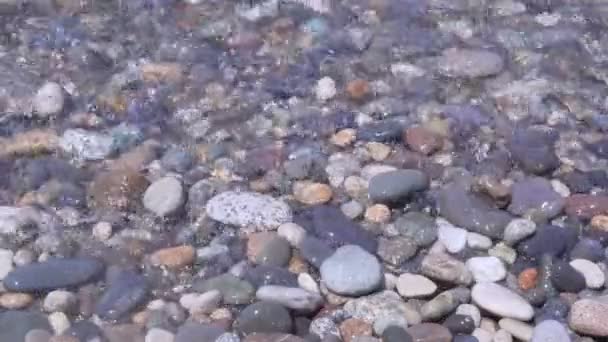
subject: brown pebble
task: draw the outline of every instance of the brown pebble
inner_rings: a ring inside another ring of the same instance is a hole
[[[0,307],[11,310],[16,310],[25,308],[29,306],[33,301],[32,295],[25,293],[7,293],[0,295]]]
[[[294,197],[300,202],[304,204],[311,205],[316,205],[326,203],[332,198],[333,193],[331,188],[329,185],[321,183],[315,183],[303,181],[304,182],[296,182],[293,187]]]
[[[527,268],[520,273],[518,277],[518,283],[520,288],[524,290],[529,290],[535,287],[536,287],[537,281],[538,273],[537,269],[533,268]]]
[[[136,206],[140,202],[143,192],[147,189],[149,182],[141,172],[131,168],[124,168],[100,173],[94,179],[90,185],[88,190],[89,198],[89,205],[97,209],[113,209],[124,210]]]
[[[342,147],[350,146],[356,139],[356,131],[353,129],[343,129],[334,134],[330,139],[331,143],[337,146]]]
[[[592,218],[591,223],[591,227],[597,230],[604,232],[608,232],[608,216],[604,215],[597,215]]]
[[[439,324],[433,323],[422,323],[413,326],[407,329],[407,332],[413,337],[413,341],[420,342],[452,342],[452,335],[448,329],[443,326]]]
[[[140,70],[142,74],[144,81],[149,82],[164,82],[179,83],[183,78],[184,74],[182,66],[177,63],[164,62],[166,63],[148,63],[141,66]]]
[[[300,256],[296,254],[294,254],[290,260],[288,267],[288,270],[293,273],[299,274],[308,272],[308,267],[306,261]]]
[[[365,214],[365,220],[375,223],[385,223],[389,221],[391,217],[391,212],[389,207],[383,204],[374,204],[366,209]]]
[[[342,322],[339,327],[340,332],[344,341],[345,342],[350,342],[354,340],[358,336],[372,336],[372,325],[363,320],[355,318],[349,318]]]
[[[151,255],[151,260],[153,264],[159,266],[164,266],[173,269],[179,269],[191,265],[194,261],[196,252],[193,246],[187,245],[183,245],[181,246],[166,248],[157,251]]]
[[[52,153],[58,149],[59,138],[54,130],[48,129],[35,129],[17,134],[9,138],[0,138],[0,157],[31,156],[41,154]]]
[[[608,337],[608,326],[606,323],[606,317],[608,317],[608,302],[605,297],[600,297],[598,298],[594,298],[582,299],[574,303],[570,308],[569,321],[569,327],[576,332],[586,335]]]
[[[247,245],[247,256],[250,261],[255,262],[256,256],[262,252],[268,243],[272,240],[277,237],[277,234],[273,232],[260,232],[256,233],[253,233],[248,236]]]
[[[608,214],[608,196],[580,194],[574,194],[566,199],[565,211],[569,216],[573,216],[581,218],[591,219],[592,217],[604,214]]]
[[[131,318],[132,323],[139,325],[145,325],[148,319],[149,315],[148,311],[143,310],[145,311],[140,311],[133,314]]]
[[[360,79],[350,81],[347,85],[346,90],[350,98],[358,101],[367,98],[370,93],[370,88],[369,84],[366,80]]]
[[[404,133],[404,140],[409,148],[414,151],[427,155],[429,155],[441,149],[443,142],[441,137],[435,133],[423,127],[419,126],[415,126],[406,129]]]

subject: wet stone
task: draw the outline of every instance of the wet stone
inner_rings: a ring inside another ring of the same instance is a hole
[[[560,256],[576,242],[576,232],[572,229],[549,225],[545,225],[538,228],[535,234],[530,238],[521,242],[517,247],[518,252],[526,256],[537,258],[544,254],[555,256]]]
[[[524,171],[534,174],[544,174],[552,171],[559,166],[559,160],[555,153],[553,145],[556,139],[555,135],[533,128],[516,130],[510,140],[509,149],[513,158]]]
[[[457,314],[453,314],[446,319],[443,324],[451,333],[455,335],[462,334],[469,334],[473,332],[475,328],[475,322],[470,316]]]
[[[501,56],[493,52],[485,50],[462,49],[456,48],[451,48],[444,51],[438,61],[438,69],[441,74],[451,77],[462,77],[473,78],[491,76],[499,73],[504,68],[504,62]]]
[[[410,212],[405,214],[395,221],[395,226],[396,228],[402,236],[409,238],[415,242],[418,246],[423,247],[429,246],[437,239],[438,231],[437,225],[434,219],[424,213],[416,212]]]
[[[235,305],[248,303],[253,296],[255,291],[252,285],[248,282],[240,279],[230,274],[227,273],[216,277],[193,283],[193,290],[203,293],[213,290],[218,290],[222,295],[222,300],[224,304]]]
[[[356,296],[369,293],[378,288],[381,284],[383,279],[382,268],[376,257],[370,254],[358,246],[352,245],[347,245],[340,248],[331,256],[322,263],[320,270],[322,280],[331,291],[343,295]]]
[[[83,160],[90,160],[92,161],[105,159],[113,154],[116,150],[114,140],[111,136],[105,135],[97,132],[89,131],[82,129],[70,129],[63,134],[59,142],[60,148],[66,153],[73,155],[77,158]]]
[[[213,219],[220,222],[241,227],[250,226],[258,226],[271,228],[275,228],[284,223],[291,221],[292,217],[291,209],[285,202],[272,198],[272,197],[251,192],[244,192],[240,193],[236,192],[228,191],[215,196],[207,202],[206,210],[208,215]]]
[[[366,124],[360,127],[357,133],[357,139],[363,141],[388,142],[396,141],[400,141],[403,127],[400,123],[389,120],[382,121]]]
[[[463,262],[460,261],[445,253],[430,253],[422,259],[421,269],[421,273],[429,278],[452,283],[464,285],[470,284],[472,280],[472,275]]]
[[[597,297],[599,298],[581,299],[575,302],[571,307],[568,322],[571,329],[578,333],[600,337],[604,337],[608,336],[608,327],[605,323],[604,317],[608,314],[608,300],[604,297]]]
[[[486,310],[500,317],[504,317],[527,321],[533,317],[534,311],[531,305],[523,298],[514,292],[500,285],[493,283],[477,283],[472,289],[471,295],[473,302],[481,308]]]
[[[428,177],[420,171],[416,170],[394,170],[396,171],[386,172],[375,176],[370,179],[368,189],[370,199],[375,202],[384,203],[392,203],[399,202],[403,200],[413,193],[427,189],[429,185]]]
[[[604,249],[599,241],[587,238],[583,238],[578,241],[574,246],[570,252],[570,259],[583,259],[595,262],[601,261],[604,257]]]
[[[528,217],[535,221],[545,221],[559,215],[565,205],[565,199],[561,195],[554,191],[550,182],[543,178],[537,177],[525,179],[514,184],[512,188],[512,198],[508,210],[515,215]]]
[[[181,208],[185,201],[183,188],[181,182],[177,179],[173,177],[165,177],[156,181],[149,186],[144,193],[143,198],[143,204],[145,208],[160,217],[165,217],[173,214]]]
[[[551,274],[551,280],[554,286],[559,290],[563,292],[568,292],[577,293],[585,289],[586,285],[585,277],[578,271],[568,263],[563,261],[558,261],[553,264],[553,268]]]
[[[407,331],[412,337],[413,341],[426,342],[452,342],[452,335],[449,330],[445,327],[435,323],[423,323],[421,324],[415,325],[407,329]]]
[[[128,271],[122,271],[111,280],[108,287],[96,304],[95,311],[98,316],[104,319],[115,320],[120,318],[129,313],[133,310],[145,300],[149,291],[149,284],[144,276]]]
[[[304,228],[313,235],[326,242],[332,247],[336,248],[346,244],[358,245],[370,252],[375,252],[377,248],[377,242],[373,235],[351,220],[342,213],[339,208],[323,205],[315,206],[303,212],[294,221]]]
[[[46,316],[41,314],[23,311],[7,311],[0,313],[0,341],[24,341],[27,334],[30,330],[38,329],[50,332],[52,331]]]
[[[93,323],[88,321],[77,321],[72,324],[62,335],[77,337],[80,341],[87,341],[92,340],[96,338],[102,338],[103,333],[99,327]]]
[[[412,342],[414,341],[412,337],[406,330],[401,327],[395,326],[389,326],[384,330],[382,334],[382,338],[384,342]]]
[[[176,333],[175,337],[174,342],[186,342],[209,341],[213,341],[225,332],[223,329],[215,325],[208,324],[204,324],[192,322],[188,322],[183,325],[179,327]]]
[[[333,254],[334,250],[323,241],[319,239],[313,237],[307,236],[302,241],[299,246],[300,253],[302,257],[315,267],[320,268],[322,263]]]
[[[571,340],[567,330],[561,323],[554,320],[545,320],[539,324],[534,328],[533,333],[531,338],[531,342],[570,342]]]
[[[349,300],[344,306],[344,310],[353,317],[361,319],[372,324],[381,317],[388,317],[399,316],[404,317],[409,324],[417,324],[421,322],[421,316],[416,310],[405,303],[397,293],[390,291],[381,291],[381,292],[358,298]]]
[[[396,237],[390,239],[384,238],[380,238],[377,254],[382,260],[390,264],[397,266],[410,259],[416,255],[417,247],[415,243],[410,239],[402,237]]]
[[[276,286],[268,285],[270,286],[264,286],[259,288],[256,293],[256,298],[261,301],[275,302],[284,306],[289,309],[290,309],[302,312],[313,312],[320,308],[323,302],[323,298],[319,294],[310,292],[299,288]]]
[[[127,167],[99,173],[93,180],[88,189],[89,205],[94,208],[103,210],[114,209],[126,209],[140,203],[141,196],[149,185],[149,183],[142,173],[132,168]]]
[[[289,311],[282,306],[274,303],[261,301],[247,306],[239,315],[235,323],[236,329],[246,336],[253,333],[290,333],[293,327],[293,323]]]
[[[608,213],[608,196],[598,195],[576,194],[567,198],[566,202],[565,211],[568,215],[585,219],[590,219],[595,216],[606,214]]]
[[[64,108],[65,100],[64,91],[60,84],[53,82],[47,82],[40,87],[34,97],[33,100],[34,113],[39,117],[44,118],[55,115],[60,114]]]
[[[51,259],[44,262],[31,264],[19,267],[15,269],[4,278],[3,283],[5,288],[12,291],[23,292],[29,292],[48,291],[60,288],[67,288],[84,284],[93,280],[100,275],[105,266],[99,260],[86,258],[80,259]]]
[[[259,265],[255,267],[248,268],[243,278],[256,287],[260,287],[266,285],[297,286],[297,275],[284,268],[264,265]]]

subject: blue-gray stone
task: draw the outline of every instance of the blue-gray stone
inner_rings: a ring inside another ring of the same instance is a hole
[[[96,338],[103,340],[104,335],[101,329],[95,324],[91,322],[87,321],[79,321],[72,324],[62,335],[67,336],[72,336],[78,338],[79,341],[90,341]]]
[[[262,265],[255,267],[251,267],[247,269],[244,278],[256,287],[259,287],[267,285],[277,285],[291,287],[297,287],[297,275],[284,268]]]
[[[383,203],[395,203],[403,201],[410,195],[415,192],[422,191],[428,188],[429,184],[429,179],[422,171],[411,169],[404,170],[396,170],[382,173],[375,176],[370,179],[368,189],[370,199],[374,202]]]
[[[21,311],[8,311],[0,313],[0,341],[5,342],[20,342],[25,340],[25,336],[30,330],[37,329],[45,330],[51,332],[52,330],[45,315],[37,313]]]
[[[545,225],[537,228],[535,235],[519,244],[518,248],[518,252],[527,257],[537,258],[544,254],[547,254],[553,256],[560,256],[576,244],[577,238],[577,234],[575,230],[569,228],[550,225]]]
[[[104,268],[104,264],[99,260],[91,258],[82,258],[60,259],[53,258],[43,262],[31,264],[16,268],[12,271],[4,278],[3,283],[5,288],[11,291],[20,292],[32,292],[49,291],[60,288],[67,288],[84,284],[93,280],[103,272]]]
[[[330,247],[323,241],[314,237],[306,236],[302,242],[298,246],[302,257],[311,264],[318,268],[321,266],[322,262],[333,254],[334,250]]]
[[[191,342],[210,341],[214,341],[221,335],[225,332],[223,329],[215,325],[197,323],[191,322],[187,322],[179,328],[175,336],[175,342]]]
[[[276,303],[261,301],[247,306],[239,315],[235,324],[237,330],[243,334],[246,335],[254,333],[290,333],[293,328],[293,322],[288,310],[282,306]]]
[[[122,271],[115,276],[102,296],[96,304],[96,314],[103,319],[116,320],[133,310],[145,300],[149,290],[149,286],[145,277],[139,274],[129,271]]]

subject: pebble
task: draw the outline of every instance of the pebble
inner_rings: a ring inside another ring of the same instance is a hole
[[[537,258],[545,254],[556,256],[562,255],[568,248],[568,246],[573,246],[577,239],[577,233],[575,230],[568,227],[562,227],[550,225],[545,225],[538,228],[532,237],[521,242],[518,246],[518,252],[526,256]]]
[[[311,334],[319,337],[319,339],[333,341],[335,341],[330,338],[335,337],[337,338],[340,334],[339,329],[336,323],[331,317],[327,316],[324,316],[313,319],[309,327],[309,331]]]
[[[302,181],[294,183],[293,189],[294,197],[301,203],[309,205],[313,205],[322,204],[327,202],[331,200],[333,193],[331,187],[326,184]]]
[[[152,264],[158,266],[163,266],[172,269],[180,269],[192,265],[195,259],[196,255],[196,251],[193,246],[187,245],[183,245],[181,246],[171,247],[160,249],[155,252],[150,256],[150,260]]]
[[[74,156],[75,157],[80,160],[92,161],[103,160],[112,155],[115,151],[115,145],[114,140],[111,136],[96,132],[78,128],[76,129],[69,129],[64,132],[59,141],[59,146],[64,152]]]
[[[410,327],[406,330],[412,337],[413,341],[420,342],[452,342],[452,335],[448,329],[441,325],[434,323],[422,323]]]
[[[317,81],[315,92],[316,96],[318,100],[324,102],[334,97],[337,93],[336,84],[334,80],[329,77],[323,77]]]
[[[93,226],[92,231],[93,237],[102,242],[109,240],[112,235],[113,230],[112,227],[111,223],[107,222],[99,222]]]
[[[503,242],[499,242],[493,247],[488,250],[488,255],[497,257],[504,262],[510,265],[514,263],[517,257],[517,253],[514,249],[507,245]]]
[[[225,333],[221,335],[213,342],[240,342],[241,340],[239,336],[233,333]]]
[[[157,328],[152,328],[147,332],[145,337],[144,342],[174,342],[175,338],[174,334],[169,331],[163,329]]]
[[[508,210],[515,215],[528,217],[535,221],[544,222],[560,214],[565,206],[565,201],[563,197],[555,191],[549,181],[543,178],[537,177],[530,177],[515,183],[512,187],[511,201]]]
[[[351,145],[356,139],[356,130],[347,128],[348,129],[343,129],[337,132],[331,137],[330,141],[335,145],[341,147],[346,147]]]
[[[78,300],[75,294],[71,292],[63,290],[55,290],[48,293],[43,302],[43,309],[47,312],[71,312],[76,306]]]
[[[13,259],[14,255],[12,251],[7,249],[0,249],[0,280],[4,279],[13,269],[14,268],[13,263]]]
[[[356,80],[349,81],[346,87],[346,91],[350,98],[357,101],[363,100],[370,94],[371,88],[369,84],[370,83],[363,79],[354,79]]]
[[[389,326],[384,330],[382,334],[382,338],[384,342],[414,342],[413,338],[403,327],[395,326]]]
[[[235,322],[236,329],[242,334],[247,335],[254,333],[290,333],[293,327],[293,323],[289,311],[282,306],[271,302],[262,301],[251,304],[244,308],[238,316]]]
[[[467,235],[467,246],[472,249],[479,250],[487,250],[492,247],[492,241],[491,239],[487,237],[477,233],[469,232]]]
[[[455,312],[456,314],[469,316],[473,319],[475,326],[475,327],[479,327],[481,320],[481,313],[479,309],[474,305],[470,304],[462,304],[457,307],[457,308]]]
[[[26,265],[15,269],[6,276],[3,281],[4,287],[10,291],[23,292],[33,292],[48,291],[62,288],[66,288],[84,284],[91,281],[103,271],[104,265],[98,260],[90,258],[59,259],[54,258],[43,262]]]
[[[391,212],[389,207],[383,204],[374,204],[366,209],[364,217],[368,221],[374,223],[386,223],[390,220],[391,216]]]
[[[181,296],[179,302],[181,306],[189,311],[191,315],[204,314],[208,314],[212,312],[218,307],[222,299],[222,295],[220,291],[216,290],[211,290],[204,293],[188,293]]]
[[[526,238],[535,233],[536,229],[536,223],[528,219],[516,218],[509,222],[505,229],[503,239],[506,243],[511,244],[515,244],[520,241]]]
[[[366,296],[354,299],[348,300],[343,308],[347,313],[353,317],[361,319],[372,324],[377,320],[383,317],[395,317],[397,316],[404,317],[409,324],[414,325],[421,322],[421,317],[417,310],[405,303],[396,292],[386,290]]]
[[[402,273],[398,278],[396,286],[397,290],[402,297],[409,298],[422,298],[427,297],[433,295],[437,291],[438,287],[433,281],[429,279],[424,276],[410,273]]]
[[[492,338],[492,342],[513,342],[513,337],[507,330],[503,329],[499,329],[499,330],[495,332]],[[526,341],[528,340],[523,340]]]
[[[532,342],[570,342],[571,340],[567,330],[560,322],[553,320],[544,320],[539,324],[534,327],[531,339],[529,340]]]
[[[598,195],[574,194],[566,199],[565,212],[568,215],[585,219],[590,219],[595,216],[608,214],[608,196]]]
[[[59,146],[59,138],[55,130],[47,129],[33,129],[22,133],[18,133],[9,138],[0,138],[0,156],[4,157],[11,156],[29,156],[50,153],[57,151]]]
[[[51,327],[46,316],[39,313],[23,311],[10,311],[5,311],[0,313],[0,341],[24,341],[27,334],[33,330],[43,330],[51,333]]]
[[[207,214],[213,219],[220,222],[241,227],[252,226],[258,226],[270,228],[276,228],[282,224],[292,221],[292,213],[290,208],[285,202],[273,198],[269,196],[250,192],[240,192],[227,191],[215,196],[208,201],[206,208]]]
[[[392,265],[398,266],[415,256],[417,251],[417,246],[411,239],[402,237],[397,237],[389,239],[385,238],[380,238],[377,254],[382,260]]]
[[[112,209],[124,210],[135,206],[141,202],[141,197],[149,183],[143,174],[135,169],[128,167],[98,173],[90,185],[88,191],[89,205],[94,208],[103,210]]]
[[[300,226],[294,223],[284,223],[278,227],[277,232],[278,235],[283,238],[289,242],[291,246],[295,247],[299,246],[306,236],[306,230]]]
[[[466,267],[464,263],[444,253],[429,253],[422,261],[420,269],[422,274],[432,279],[463,285],[467,285],[471,283],[473,279],[471,273]]]
[[[437,239],[438,233],[438,228],[434,219],[424,213],[416,212],[410,212],[405,214],[395,221],[394,225],[399,232],[399,234],[412,240],[420,247],[428,247]]]
[[[372,336],[372,325],[360,319],[354,318],[348,318],[342,322],[339,326],[340,335],[341,335],[344,342],[353,342],[360,338],[358,337],[368,336]]]
[[[503,263],[496,257],[490,256],[485,257],[474,257],[467,260],[465,264],[467,268],[472,274],[474,279],[476,283],[487,282],[497,282],[502,280],[507,276],[507,271]]]
[[[506,331],[511,335],[517,339],[524,341],[530,341],[532,337],[533,331],[533,327],[523,322],[516,320],[508,318],[502,318],[498,323],[500,328]]]
[[[604,286],[605,282],[605,274],[600,267],[596,264],[588,260],[582,259],[575,259],[570,262],[570,266],[582,274],[585,279],[586,287],[593,289],[598,289]]]
[[[372,292],[380,286],[383,280],[382,268],[376,257],[366,251],[359,246],[351,245],[347,245],[340,248],[330,257],[323,262],[320,269],[321,278],[324,284],[333,292],[343,295],[358,296]]]
[[[408,325],[408,323],[405,317],[398,316],[396,317],[391,317],[385,316],[379,318],[374,321],[373,325],[373,329],[374,333],[378,336],[382,336],[386,330],[391,327],[400,327],[404,332]]]
[[[585,289],[586,285],[586,280],[581,272],[578,271],[568,263],[564,261],[559,260],[554,263],[551,272],[550,278],[555,288],[561,291],[566,292],[577,293]]]
[[[493,52],[487,50],[452,48],[443,51],[437,62],[439,72],[448,77],[460,77],[473,78],[484,77],[498,74],[504,67],[504,62],[501,56]]]
[[[457,253],[461,251],[465,248],[467,239],[467,231],[461,228],[454,226],[448,222],[442,219],[437,219],[438,233],[438,240],[444,245],[448,252],[453,254]]]
[[[421,153],[425,155],[429,155],[441,149],[443,144],[442,137],[430,130],[426,128],[420,126],[408,127],[404,132],[404,140],[409,148],[414,151]]]
[[[318,268],[321,267],[322,263],[333,254],[334,251],[328,244],[321,240],[313,237],[307,237],[299,244],[300,255],[307,261],[312,265]]]
[[[0,307],[5,309],[12,310],[16,310],[23,309],[29,306],[34,300],[33,295],[26,293],[5,293],[0,295]]]
[[[448,317],[443,323],[443,324],[451,333],[455,335],[464,334],[471,334],[474,330],[476,326],[474,321],[471,317],[467,315],[453,314]]]
[[[163,217],[169,216],[177,212],[184,205],[185,199],[182,183],[174,177],[167,176],[169,177],[164,177],[152,183],[145,191],[143,197],[143,204],[145,208],[156,215],[156,216]]]
[[[306,273],[300,273],[298,276],[298,285],[303,289],[310,292],[315,293],[320,293],[320,290],[318,285],[315,280],[310,274]]]
[[[193,322],[187,322],[178,328],[176,333],[174,342],[187,342],[210,341],[214,341],[221,335],[226,331],[220,327],[215,325]],[[130,341],[130,340],[119,340],[115,342]]]
[[[526,128],[524,129],[516,129],[511,137],[508,147],[512,157],[517,164],[526,172],[539,175],[545,174],[550,172],[559,166],[560,162],[555,152],[554,143],[555,145],[556,136],[536,128]]]
[[[364,211],[364,208],[362,204],[357,201],[353,200],[341,204],[340,208],[343,214],[347,217],[351,219],[355,219],[362,215]]]
[[[213,290],[217,290],[221,292],[222,296],[222,300],[225,304],[232,305],[238,305],[248,303],[253,296],[255,291],[252,285],[248,282],[240,279],[230,274],[227,273],[219,276],[194,283],[192,289],[195,291],[202,293]]]
[[[536,287],[537,283],[538,273],[537,269],[533,268],[527,268],[520,273],[518,277],[518,284],[521,289],[525,290],[529,290],[535,287]]]
[[[265,265],[282,267],[287,265],[291,257],[291,248],[288,241],[274,233],[266,232],[256,233],[249,236],[247,247],[247,254],[251,261],[252,261],[259,265]]]
[[[488,311],[493,314],[502,317],[517,319],[523,321],[528,321],[533,317],[534,311],[531,305],[523,298],[514,292],[502,286],[495,283],[485,282],[487,283],[478,283],[473,286],[471,294],[473,302],[481,308]]]
[[[381,203],[393,203],[403,200],[413,193],[427,189],[429,185],[429,179],[423,172],[416,170],[394,170],[396,171],[385,172],[372,177],[369,182],[368,190],[370,199],[374,202]]]
[[[65,313],[61,312],[54,312],[49,314],[48,319],[49,323],[51,326],[56,335],[60,335],[64,332],[70,327],[70,323],[69,319]]]
[[[588,260],[594,262],[598,262],[604,259],[604,249],[600,241],[590,238],[582,238],[576,243],[570,252],[570,258],[574,260],[575,259],[583,259]]]
[[[443,292],[436,296],[436,297],[425,303],[420,307],[420,311],[423,321],[435,321],[444,317],[455,310],[458,305],[465,301],[469,300],[468,295],[469,289],[455,288]]]
[[[323,303],[323,299],[318,292],[310,292],[300,288],[295,288],[280,286],[267,285],[259,288],[256,293],[256,298],[261,301],[275,302],[287,308],[301,312],[314,312],[320,308]]]
[[[40,329],[31,329],[25,336],[24,342],[49,342],[52,337],[52,336],[48,331]]]
[[[493,333],[492,333],[480,328],[476,328],[473,333],[472,336],[476,338],[480,342],[493,342]]]
[[[148,295],[149,287],[148,282],[144,276],[128,271],[120,271],[110,282],[108,286],[96,304],[95,309],[95,313],[103,319],[114,320],[118,319],[129,313],[144,301]]]
[[[45,118],[59,114],[63,111],[65,100],[64,91],[62,86],[54,82],[45,82],[38,90],[33,98],[33,108],[35,113],[38,117]]]

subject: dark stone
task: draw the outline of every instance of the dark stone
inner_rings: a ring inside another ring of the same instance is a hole
[[[475,322],[471,317],[467,315],[453,314],[446,319],[443,324],[448,329],[454,334],[471,334],[475,329]]]
[[[495,208],[481,198],[472,193],[468,192],[463,186],[454,183],[444,187],[439,193],[438,200],[439,210],[444,217],[453,224],[473,231],[492,238],[502,238],[506,225],[511,221],[512,217],[506,212]]]
[[[30,330],[37,329],[45,330],[52,333],[52,329],[49,324],[46,316],[42,314],[38,313],[22,311],[6,311],[4,312],[0,312],[0,341],[13,342],[20,342],[25,340],[25,336]]]
[[[592,239],[588,238],[583,238],[576,243],[573,248],[570,252],[570,259],[584,259],[589,260],[594,262],[598,262],[604,259],[604,250],[601,243],[597,240]]]
[[[547,254],[553,256],[560,256],[565,252],[573,247],[577,239],[577,233],[573,229],[550,225],[543,225],[537,229],[536,233],[532,237],[525,240],[518,245],[518,252],[527,257],[537,258],[544,254]]]
[[[10,272],[3,280],[4,287],[9,290],[17,292],[30,292],[49,291],[61,288],[67,288],[84,284],[93,280],[102,273],[104,269],[104,265],[101,261],[91,258],[58,259],[54,258],[43,262],[31,264],[19,267]]]
[[[302,242],[298,246],[301,256],[307,261],[311,264],[318,268],[320,267],[323,261],[333,254],[334,250],[323,241],[314,237],[306,236]]]
[[[594,143],[587,144],[588,149],[599,157],[604,159],[608,158],[608,139],[602,139]]]
[[[424,173],[418,170],[396,170],[394,171],[386,172],[375,176],[370,179],[368,189],[369,193],[369,197],[373,202],[384,203],[398,203],[404,201],[408,196],[414,192],[422,191],[428,188],[429,184],[429,179]]]
[[[225,330],[216,325],[197,323],[191,322],[187,322],[179,328],[175,336],[175,342],[214,341],[221,335],[225,332]]]
[[[184,173],[191,168],[195,161],[195,157],[188,151],[184,149],[178,148],[171,148],[164,154],[160,161],[162,166],[167,170],[176,172],[180,173]]]
[[[284,268],[260,265],[259,266],[247,268],[244,278],[256,287],[260,287],[266,285],[278,285],[292,287],[297,287],[297,275]]]
[[[547,179],[539,177],[529,177],[515,183],[512,187],[511,203],[508,208],[511,213],[518,216],[524,216],[529,217],[535,221],[540,222],[545,222],[561,213],[565,205],[565,199],[553,189],[552,185]]]
[[[572,193],[586,193],[590,191],[593,187],[592,178],[587,174],[582,172],[575,171],[564,174],[561,179],[568,187]]]
[[[559,297],[555,297],[547,300],[544,304],[539,310],[535,318],[535,323],[538,324],[544,320],[554,320],[562,322],[565,322],[568,315],[570,309],[570,305],[563,299]]]
[[[516,129],[511,138],[509,144],[509,148],[512,157],[523,170],[527,172],[539,175],[549,173],[558,167],[560,163],[554,149],[554,144],[557,139],[555,132],[532,128],[525,129]]]
[[[216,290],[220,291],[223,297],[223,302],[226,304],[238,305],[242,304],[249,303],[254,294],[255,290],[252,284],[244,280],[240,279],[229,273],[226,273],[215,277],[195,282],[192,287],[193,290],[203,293],[212,290]]]
[[[404,125],[398,122],[391,120],[386,120],[388,121],[383,121],[371,123],[366,124],[360,127],[357,132],[357,139],[363,141],[386,142],[394,142],[402,140],[402,132],[404,128]]]
[[[79,339],[79,341],[87,342],[97,338],[103,341],[103,333],[101,329],[95,324],[91,322],[87,321],[79,321],[72,324],[63,334],[65,336],[71,336],[75,337]]]
[[[261,301],[247,306],[238,316],[235,323],[235,327],[241,334],[248,335],[254,333],[289,333],[292,331],[293,325],[292,319],[288,310],[282,306],[276,303]]]
[[[587,173],[593,186],[595,186],[603,188],[607,188],[608,186],[608,175],[605,170],[592,170]]]
[[[563,292],[568,292],[577,293],[585,289],[586,285],[585,279],[583,275],[568,263],[563,261],[558,261],[554,263],[551,277],[551,281],[557,289]]]
[[[340,209],[325,205],[319,205],[307,209],[296,216],[295,222],[299,224],[307,230],[311,234],[326,242],[333,248],[337,248],[343,245],[351,244],[358,245],[370,252],[375,253],[377,247],[377,243],[373,234],[365,230],[358,224],[354,222],[344,215]]]
[[[406,330],[401,327],[392,325],[386,328],[385,329],[382,334],[382,342],[413,342],[413,338],[411,336]]]
[[[149,285],[145,277],[139,274],[134,273],[130,271],[122,271],[114,277],[106,290],[96,305],[96,314],[103,319],[116,320],[122,317],[133,310],[145,300],[148,294],[149,289]]]
[[[429,247],[437,238],[438,227],[434,219],[430,216],[421,212],[408,212],[396,220],[394,224],[396,228],[402,236],[411,239],[420,247]]]
[[[306,178],[309,174],[313,165],[313,158],[310,156],[303,156],[295,159],[289,160],[284,163],[284,167],[285,173],[290,179],[302,179]]]
[[[452,342],[479,342],[479,341],[475,336],[467,335],[456,335],[458,336],[454,336],[454,338]]]

